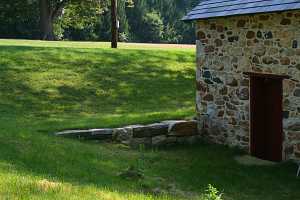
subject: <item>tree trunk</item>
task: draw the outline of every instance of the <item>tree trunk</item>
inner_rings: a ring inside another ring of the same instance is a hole
[[[118,27],[117,23],[118,25],[117,16],[117,0],[111,0],[111,21],[112,19],[111,32],[112,35],[111,40],[111,47],[113,48],[117,48],[118,44]]]
[[[49,0],[40,0],[40,25],[41,39],[44,40],[53,40],[55,39],[53,29],[53,20],[51,7],[50,2]]]

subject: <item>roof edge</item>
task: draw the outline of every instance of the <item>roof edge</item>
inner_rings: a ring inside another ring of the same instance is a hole
[[[216,16],[208,17],[198,18],[194,17],[196,18],[190,18],[189,15],[187,15],[182,18],[181,17],[181,21],[187,22],[199,20],[204,20],[213,19],[229,17],[240,16],[251,15],[267,13],[280,13],[284,12],[293,11],[299,10],[300,12],[300,8],[292,8],[290,9],[285,10],[269,11],[263,11],[254,13],[250,13],[236,14],[232,15]]]

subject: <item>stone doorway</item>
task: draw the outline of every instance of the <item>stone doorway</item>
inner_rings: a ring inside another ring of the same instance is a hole
[[[282,123],[283,119],[282,96],[283,95],[282,80],[286,77],[269,74],[248,73],[250,76],[250,115],[251,119],[250,128],[250,147],[251,155],[261,159],[278,162],[282,161],[283,147],[283,127]]]

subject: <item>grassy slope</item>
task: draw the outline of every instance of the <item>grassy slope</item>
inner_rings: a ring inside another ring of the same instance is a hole
[[[147,50],[142,46],[122,46],[118,51],[107,48],[108,44],[97,43],[101,49],[90,43],[51,43],[24,41],[0,40],[0,47],[0,198],[17,199],[101,199],[109,200],[132,199],[166,199],[167,197],[153,197],[140,192],[141,187],[139,182],[123,180],[116,176],[118,172],[132,164],[135,166],[142,153],[116,145],[112,145],[81,142],[52,137],[54,131],[69,128],[100,127],[114,127],[126,124],[151,122],[164,119],[192,116],[194,108],[194,49],[166,49],[160,50],[160,46]],[[225,192],[226,199],[299,199],[299,181],[294,178],[294,165],[287,164],[271,167],[247,167],[239,165],[232,159],[237,152],[223,147],[202,144],[196,147],[178,147],[171,149],[155,151],[146,151],[144,164],[150,185],[160,185],[152,176],[164,177],[167,183],[176,183],[182,190],[200,193],[210,182]]]
[[[45,48],[33,46],[1,46],[1,72],[0,76],[1,82],[0,89],[5,92],[1,95],[0,104],[5,112],[21,114],[31,118],[41,118],[49,123],[54,122],[57,129],[57,123],[63,120],[62,126],[77,127],[88,126],[116,126],[136,122],[154,121],[154,119],[180,117],[184,115],[193,113],[194,95],[193,50],[185,51],[178,50],[162,51],[155,49],[150,51],[144,50],[127,49],[113,50],[106,48],[90,49],[68,48],[63,47],[66,43],[56,43],[62,48]],[[41,42],[37,42],[33,45],[40,46]],[[90,47],[85,42],[82,47]],[[76,42],[74,46],[78,46],[81,44]],[[49,43],[52,47],[55,43]]]

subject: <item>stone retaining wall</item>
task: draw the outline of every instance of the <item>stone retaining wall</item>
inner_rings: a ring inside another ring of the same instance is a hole
[[[151,146],[165,146],[169,145],[186,143],[190,144],[194,143],[199,139],[200,139],[198,130],[197,121],[193,120],[189,121],[165,121],[158,123],[147,125],[133,125],[120,128],[116,128],[112,129],[108,128],[102,129],[76,130],[70,130],[56,133],[57,136],[67,137],[88,140],[108,140],[129,145],[132,147],[139,147],[140,145]]]
[[[243,75],[243,72],[250,72],[269,73],[281,75],[288,75],[292,78],[284,81],[283,85],[284,131],[284,148],[283,157],[287,159],[296,157],[300,157],[300,11],[292,11],[279,13],[248,15],[218,18],[198,21],[197,26],[197,110],[200,120],[205,122],[203,134],[211,141],[232,146],[239,146],[249,151],[250,126],[249,115],[249,80],[247,76]]]

